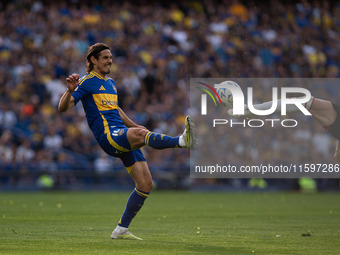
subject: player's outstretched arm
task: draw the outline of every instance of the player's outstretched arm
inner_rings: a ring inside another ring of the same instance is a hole
[[[74,73],[75,74],[70,75],[66,80],[67,84],[67,89],[65,93],[62,96],[59,102],[58,109],[59,112],[65,112],[69,109],[75,105],[75,101],[73,97],[72,98],[72,94],[77,87],[79,82],[79,75]]]
[[[136,127],[146,129],[144,126],[138,125],[130,119],[120,107],[118,107],[119,114],[125,126],[129,128],[134,127]]]

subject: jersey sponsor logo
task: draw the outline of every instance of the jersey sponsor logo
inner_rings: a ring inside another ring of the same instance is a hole
[[[105,91],[106,90],[102,84],[101,87],[98,89],[101,91]]]
[[[120,136],[124,134],[125,130],[123,129],[122,129],[118,132],[118,136]]]
[[[118,104],[117,95],[113,94],[93,94],[93,98],[97,107],[99,111],[104,111],[118,109]]]
[[[117,105],[117,102],[111,100],[107,100],[106,102],[106,100],[102,100],[102,105],[104,106],[109,105],[113,106]]]

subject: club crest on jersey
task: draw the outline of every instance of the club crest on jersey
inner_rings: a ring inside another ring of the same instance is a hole
[[[112,136],[120,136],[124,134],[125,130],[123,129],[117,129],[112,132]]]

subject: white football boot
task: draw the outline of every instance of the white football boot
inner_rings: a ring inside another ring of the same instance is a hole
[[[119,226],[118,225],[114,231],[113,231],[111,235],[111,239],[129,239],[144,240],[138,237],[137,237],[127,230],[129,229],[124,227]]]
[[[194,123],[191,118],[190,116],[187,116],[185,120],[185,129],[183,133],[180,138],[181,141],[181,139],[183,140],[179,143],[185,143],[185,145],[181,144],[179,144],[183,146],[182,147],[192,150],[196,148],[197,146],[197,140],[194,133]]]

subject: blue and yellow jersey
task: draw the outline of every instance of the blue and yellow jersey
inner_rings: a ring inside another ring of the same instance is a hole
[[[76,105],[81,100],[89,126],[97,140],[100,140],[100,136],[109,133],[109,126],[114,126],[118,128],[123,128],[125,126],[119,115],[118,108],[118,98],[116,85],[113,79],[109,78],[105,80],[98,74],[93,71],[80,79],[79,85],[72,95],[74,97]]]

